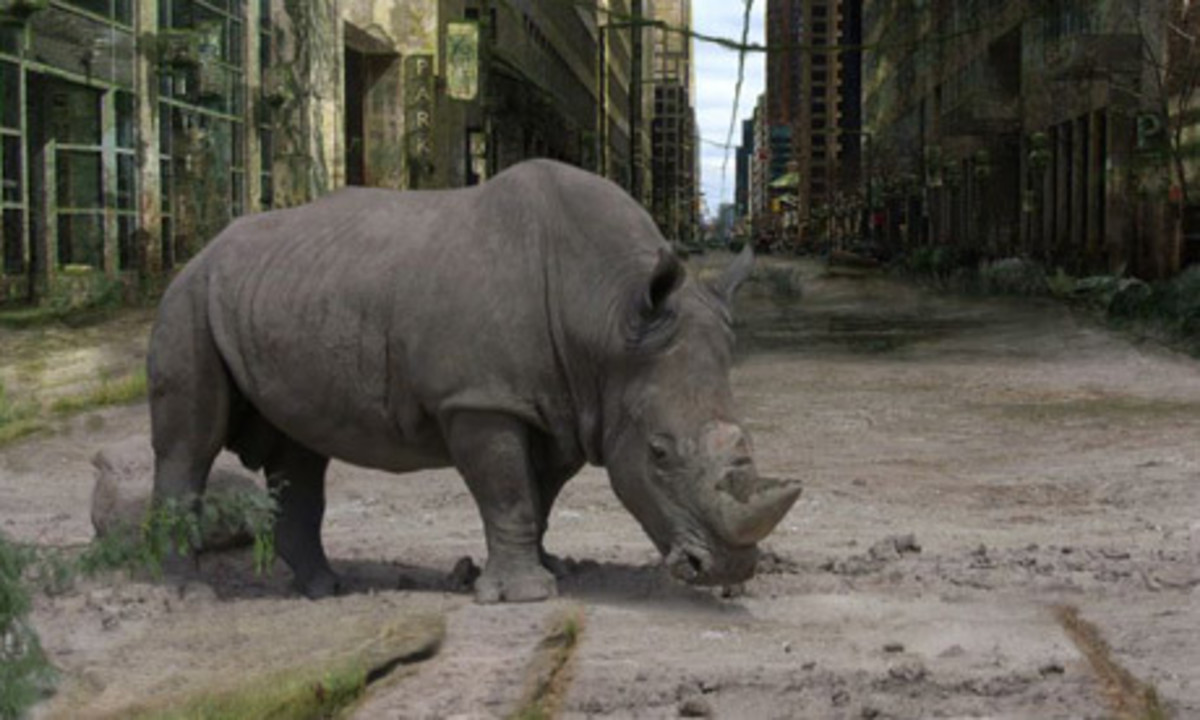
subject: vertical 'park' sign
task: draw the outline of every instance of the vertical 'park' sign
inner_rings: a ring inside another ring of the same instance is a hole
[[[405,58],[405,123],[407,142],[410,188],[422,187],[423,181],[431,177],[433,169],[433,151],[432,142],[434,99],[433,55],[413,55]]]

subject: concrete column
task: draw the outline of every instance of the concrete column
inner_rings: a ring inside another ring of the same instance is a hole
[[[104,241],[102,251],[102,261],[104,274],[110,278],[116,276],[118,269],[118,222],[116,212],[118,178],[116,145],[117,141],[116,102],[116,90],[110,89],[101,95],[102,165],[103,170],[102,187],[102,199],[104,210]]]
[[[1109,118],[1107,189],[1107,210],[1105,244],[1109,270],[1114,271],[1124,265],[1133,270],[1137,263],[1134,252],[1136,227],[1134,220],[1135,203],[1133,197],[1135,190],[1132,186],[1130,174],[1134,151],[1133,140],[1136,135],[1135,122],[1132,112],[1112,112]]]
[[[160,167],[157,71],[154,60],[157,55],[156,48],[144,46],[156,42],[158,30],[158,3],[143,1],[134,4],[136,35],[139,48],[134,60],[134,81],[136,144],[137,221],[139,229],[137,236],[137,259],[141,272],[147,276],[161,276],[163,265],[161,202],[162,190]]]
[[[262,87],[263,69],[260,59],[260,4],[256,2],[247,2],[244,24],[246,34],[244,48],[245,55],[243,67],[246,80],[244,146],[245,150],[244,169],[245,178],[246,214],[260,211],[262,204],[262,168],[260,122],[264,108],[262,108]]]
[[[280,5],[274,5],[275,15],[283,25],[285,41],[279,52],[278,62],[288,97],[278,112],[274,128],[277,154],[273,169],[277,204],[282,207],[298,205],[325,194],[344,183],[344,168],[338,166],[343,162],[341,104],[343,63],[340,6],[338,0],[280,0]]]
[[[1069,256],[1086,265],[1086,255],[1088,224],[1087,199],[1090,180],[1089,163],[1090,149],[1089,114],[1084,114],[1072,121],[1072,179],[1070,191],[1071,195],[1071,246]]]

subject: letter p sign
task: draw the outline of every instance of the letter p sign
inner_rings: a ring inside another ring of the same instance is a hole
[[[1163,122],[1159,115],[1152,113],[1144,113],[1137,116],[1137,150],[1153,150],[1158,143],[1158,139],[1164,128]]]

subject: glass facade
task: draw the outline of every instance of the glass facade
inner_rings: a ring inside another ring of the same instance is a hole
[[[186,260],[233,217],[245,211],[250,193],[246,176],[246,123],[270,141],[270,127],[265,119],[248,120],[247,85],[248,12],[246,0],[51,0],[48,6],[0,28],[0,297],[32,296],[35,279],[52,279],[58,269],[118,273],[137,270],[161,251],[166,268]],[[265,65],[270,56],[269,0],[251,0],[265,18],[251,30],[262,47],[258,60]],[[155,108],[139,95],[137,66],[149,57],[157,58],[149,77]],[[138,155],[145,142],[158,147],[159,178],[146,177],[149,159]],[[144,222],[161,223],[162,248],[146,248]],[[262,174],[264,207],[271,202],[269,161]]]

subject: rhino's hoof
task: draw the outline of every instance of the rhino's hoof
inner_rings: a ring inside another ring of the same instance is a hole
[[[297,587],[301,593],[311,600],[316,600],[341,594],[343,590],[341,579],[334,573],[329,571],[316,574],[311,578],[303,582],[297,579]]]
[[[557,596],[557,584],[554,576],[542,567],[537,567],[519,573],[509,572],[505,573],[484,571],[475,582],[475,596],[478,603],[487,604],[503,602],[534,602]]]

